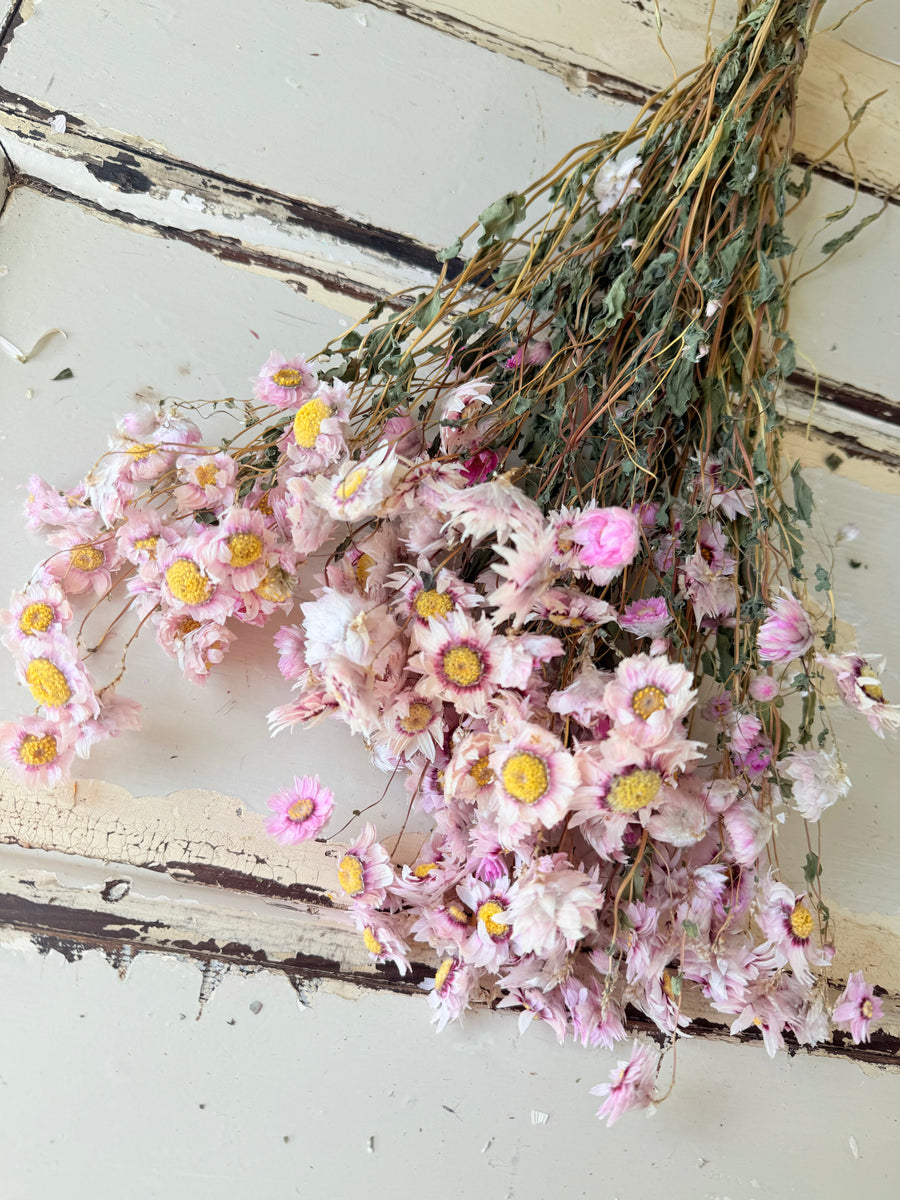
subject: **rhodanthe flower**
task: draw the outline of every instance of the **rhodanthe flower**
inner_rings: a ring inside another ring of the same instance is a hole
[[[768,662],[786,662],[802,656],[812,645],[815,639],[815,631],[806,611],[799,599],[788,593],[776,599],[768,611],[768,616],[759,629],[757,643],[761,657]]]
[[[862,972],[853,972],[849,975],[848,984],[838,999],[832,1014],[832,1019],[835,1024],[849,1031],[854,1042],[858,1043],[869,1040],[871,1023],[883,1016],[883,1003],[874,993],[873,989],[865,983]]]
[[[610,1082],[591,1088],[591,1094],[606,1097],[596,1114],[601,1119],[606,1119],[607,1127],[611,1127],[629,1109],[648,1107],[652,1102],[661,1053],[654,1047],[640,1044],[635,1040],[629,1060],[619,1062],[616,1069],[610,1073]]]
[[[267,805],[274,815],[266,821],[266,831],[282,844],[290,845],[313,839],[327,822],[333,810],[334,797],[332,791],[322,785],[317,777],[295,777],[293,786],[281,789],[268,798]]]
[[[825,810],[847,795],[851,784],[835,751],[795,750],[779,762],[781,773],[793,781],[793,798],[795,807],[806,820],[817,821]]]

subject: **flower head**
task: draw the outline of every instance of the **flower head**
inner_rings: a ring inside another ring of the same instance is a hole
[[[883,1014],[883,1003],[875,994],[870,985],[866,984],[861,972],[852,972],[849,977],[847,985],[839,997],[832,1014],[832,1020],[834,1024],[849,1031],[854,1042],[858,1043],[869,1040],[871,1021],[880,1019]]]
[[[812,645],[815,639],[815,632],[805,608],[795,596],[787,593],[782,597],[776,599],[768,610],[768,616],[759,628],[757,642],[760,655],[763,660],[771,662],[786,662],[802,656]]]
[[[260,402],[282,409],[298,407],[311,396],[316,387],[317,379],[315,371],[301,355],[288,360],[273,349],[253,383],[253,393]]]
[[[77,728],[39,717],[25,716],[18,721],[0,724],[0,753],[7,764],[24,781],[33,785],[54,785],[65,779],[75,754]]]
[[[377,907],[385,904],[386,890],[395,876],[387,853],[376,839],[376,829],[371,823],[366,823],[362,832],[340,859],[338,867],[338,881],[345,894],[357,903]]]
[[[571,538],[579,546],[576,573],[586,574],[597,585],[606,585],[618,576],[635,558],[640,548],[641,525],[639,515],[632,511],[616,507],[598,508],[586,507],[571,526]]]
[[[293,786],[280,789],[267,799],[267,806],[274,815],[266,821],[265,830],[280,843],[286,846],[313,839],[327,822],[333,811],[334,797],[332,791],[322,786],[317,776],[295,777]]]
[[[825,810],[847,795],[851,784],[835,751],[795,750],[778,763],[781,773],[793,781],[793,799],[796,810],[808,821],[817,821]]]
[[[609,1128],[629,1109],[648,1107],[652,1102],[656,1076],[660,1060],[660,1053],[655,1047],[642,1045],[635,1040],[629,1060],[618,1062],[617,1068],[610,1073],[610,1083],[601,1084],[591,1089],[591,1094],[607,1097],[597,1112],[598,1118],[605,1119]]]

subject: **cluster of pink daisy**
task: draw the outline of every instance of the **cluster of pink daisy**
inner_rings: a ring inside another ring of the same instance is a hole
[[[772,599],[757,622],[756,644],[721,685],[712,682],[698,650],[738,636],[742,593],[737,526],[754,505],[752,489],[725,486],[719,460],[698,457],[684,497],[666,507],[644,499],[612,504],[580,497],[547,512],[518,486],[516,470],[500,472],[503,435],[488,379],[460,380],[425,423],[396,408],[375,435],[355,433],[347,387],[320,379],[307,360],[272,354],[255,382],[260,440],[207,448],[196,423],[173,408],[141,409],[120,421],[102,458],[74,490],[62,493],[33,477],[26,506],[28,526],[44,532],[54,550],[2,615],[3,636],[37,711],[0,729],[7,764],[34,783],[55,783],[97,742],[138,725],[137,706],[117,693],[121,669],[101,686],[90,669],[94,650],[117,634],[120,617],[149,629],[190,681],[202,683],[228,651],[240,623],[261,624],[299,602],[297,619],[275,635],[279,667],[294,694],[268,717],[273,732],[331,717],[363,737],[378,768],[404,778],[410,803],[434,826],[413,861],[395,867],[372,825],[364,825],[339,862],[339,881],[373,960],[407,971],[415,942],[430,947],[440,962],[427,994],[439,1030],[476,1000],[492,996],[588,1046],[611,1047],[628,1035],[629,1014],[639,1014],[671,1041],[688,1022],[681,1000],[689,987],[741,1029],[755,1024],[772,1054],[788,1036],[812,1045],[829,1035],[823,983],[833,953],[816,881],[797,894],[766,867],[766,852],[787,803],[813,822],[850,787],[835,751],[783,745],[777,713],[784,698],[827,669],[847,705],[859,709],[878,733],[900,725],[900,710],[886,701],[873,668],[861,656],[820,653],[816,617],[793,592]],[[286,844],[317,837],[333,812],[333,792],[305,774],[270,798],[269,832]],[[607,1120],[652,1101],[659,1054],[640,1045],[599,1092]],[[858,1041],[880,1013],[879,1002],[856,976],[832,1014]],[[88,642],[73,610],[118,595],[123,606],[106,631]],[[300,595],[299,567],[312,556],[322,561],[312,592]]]

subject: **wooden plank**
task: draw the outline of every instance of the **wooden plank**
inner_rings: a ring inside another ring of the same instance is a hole
[[[669,0],[660,4],[664,49],[657,43],[652,4],[611,1],[554,5],[495,0],[487,7],[478,0],[371,0],[375,6],[554,73],[572,88],[621,98],[645,98],[672,79],[672,61],[679,73],[692,69],[704,57],[711,4],[707,0]],[[796,148],[799,157],[811,163],[825,156],[824,167],[839,176],[851,180],[857,171],[861,182],[879,192],[891,192],[900,182],[900,106],[897,102],[900,66],[848,42],[849,24],[839,32],[815,34],[800,86]],[[716,4],[710,30],[713,44],[733,28],[737,0]],[[848,126],[848,114],[881,92],[852,140],[852,156],[840,142]],[[890,6],[881,7],[882,24],[889,30]],[[826,14],[819,25],[824,29],[830,18]]]

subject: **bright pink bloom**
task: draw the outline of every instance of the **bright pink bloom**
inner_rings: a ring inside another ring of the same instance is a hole
[[[597,1111],[598,1118],[607,1120],[607,1127],[611,1127],[629,1109],[648,1107],[652,1102],[656,1077],[660,1060],[660,1052],[654,1047],[642,1045],[635,1041],[629,1061],[619,1061],[617,1068],[610,1073],[610,1083],[601,1084],[591,1089],[591,1094],[608,1097]]]
[[[267,799],[267,806],[275,815],[265,822],[266,831],[283,845],[293,845],[314,838],[332,815],[334,799],[332,791],[321,785],[318,777],[295,777],[293,786],[280,789]]]
[[[571,529],[572,539],[581,546],[578,556],[579,566],[598,585],[608,584],[633,562],[640,548],[640,518],[635,512],[616,507],[603,508],[586,508],[574,522]]]
[[[770,662],[787,662],[802,656],[812,645],[815,639],[815,631],[801,601],[786,592],[783,597],[778,598],[768,610],[768,616],[759,628],[757,642],[761,659]]]
[[[394,874],[388,854],[377,840],[375,826],[367,822],[361,833],[340,859],[338,867],[338,881],[345,894],[357,903],[377,907],[384,905],[387,887],[393,882]]]
[[[875,995],[871,986],[865,983],[862,972],[852,972],[849,977],[847,985],[838,1000],[832,1014],[832,1020],[834,1024],[849,1031],[854,1042],[858,1043],[869,1040],[871,1022],[883,1016],[883,1002]]]
[[[778,695],[780,690],[778,682],[771,675],[757,675],[751,681],[749,687],[750,697],[759,702],[764,703],[772,701]]]
[[[472,486],[483,482],[489,479],[496,469],[500,461],[497,453],[489,449],[480,449],[472,452],[467,459],[463,461],[463,473],[467,485]]]

